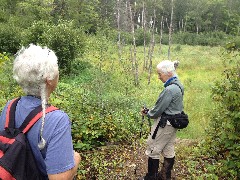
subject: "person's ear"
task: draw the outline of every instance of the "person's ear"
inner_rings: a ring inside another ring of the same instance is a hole
[[[47,78],[46,79],[46,84],[48,85],[52,85],[52,80],[51,80]]]

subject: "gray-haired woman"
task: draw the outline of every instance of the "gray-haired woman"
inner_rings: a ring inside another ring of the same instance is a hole
[[[171,171],[173,168],[175,156],[174,146],[176,135],[177,129],[171,126],[170,122],[162,120],[163,114],[172,115],[181,113],[183,110],[183,86],[180,82],[177,76],[175,69],[177,66],[178,62],[175,63],[168,60],[164,60],[157,65],[157,69],[158,77],[164,84],[164,90],[160,94],[153,108],[147,112],[145,109],[142,109],[142,114],[154,120],[154,124],[151,128],[151,133],[147,140],[147,145],[146,154],[148,157],[148,172],[145,176],[139,179],[150,180],[171,180]],[[160,157],[161,153],[164,158],[163,166],[160,172],[158,174],[159,162]]]
[[[71,123],[67,114],[59,109],[46,114],[45,111],[48,105],[48,101],[52,92],[54,91],[58,83],[59,76],[58,63],[57,57],[53,51],[45,47],[44,48],[31,44],[27,48],[23,48],[18,52],[13,64],[13,76],[14,78],[22,88],[26,95],[21,97],[17,104],[15,115],[16,115],[15,127],[19,127],[23,122],[26,117],[32,110],[41,105],[43,114],[41,120],[37,121],[27,134],[27,137],[38,167],[41,173],[44,177],[44,179],[57,180],[72,180],[76,174],[81,159],[79,154],[73,150],[71,131]],[[3,130],[6,117],[7,106],[12,101],[9,101],[4,108],[0,117],[0,130]]]

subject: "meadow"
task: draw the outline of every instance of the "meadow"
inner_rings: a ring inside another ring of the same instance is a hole
[[[115,79],[111,84],[105,96],[115,98],[124,98],[135,97],[129,101],[130,111],[123,111],[119,108],[120,113],[116,110],[115,114],[127,112],[126,116],[121,116],[124,123],[124,127],[129,126],[124,132],[128,134],[128,141],[115,146],[111,143],[93,151],[81,152],[84,159],[82,164],[79,179],[97,177],[97,179],[123,179],[128,178],[136,179],[136,177],[146,172],[146,160],[144,154],[146,137],[149,131],[148,123],[146,119],[143,128],[144,136],[140,141],[139,136],[141,120],[140,110],[141,106],[145,104],[149,107],[153,106],[159,94],[163,88],[163,85],[158,78],[155,69],[156,65],[162,60],[167,59],[168,46],[163,46],[161,54],[157,51],[159,47],[155,46],[155,52],[153,55],[153,71],[150,85],[148,82],[148,72],[143,70],[144,51],[142,46],[137,48],[137,54],[139,73],[140,84],[136,88],[133,84],[132,74],[125,71],[127,65],[131,67],[131,62],[129,62],[130,47],[125,47],[122,52],[122,59],[125,66],[123,71],[121,65],[118,61],[117,51],[111,47],[106,51],[105,50],[103,55],[88,53],[86,59],[93,60],[96,64],[95,68],[99,68],[100,64],[103,70],[110,73],[108,75]],[[221,80],[224,68],[223,64],[221,47],[198,46],[178,45],[173,45],[171,55],[171,60],[177,60],[180,62],[177,73],[185,88],[184,104],[185,110],[188,114],[191,122],[187,128],[177,132],[177,137],[180,142],[199,142],[203,140],[207,134],[204,130],[208,128],[215,105],[212,99],[212,91],[215,81]],[[186,168],[186,163],[191,168],[198,169],[196,162],[191,161],[191,149],[186,149],[190,143],[182,143],[177,149],[178,157],[178,162],[175,167],[176,171],[182,171],[175,176],[183,178],[190,178],[194,177],[194,170],[190,175]],[[132,165],[135,165],[137,159],[143,158],[140,162],[139,169],[137,174],[133,174],[133,170]],[[126,90],[121,97],[116,92],[123,91]],[[85,75],[78,79],[84,79]],[[133,104],[131,100],[136,101]],[[140,157],[138,155],[140,148]],[[120,104],[119,107],[123,108]],[[102,87],[98,86],[98,89]]]
[[[51,97],[51,103],[60,108],[68,113],[72,121],[72,128],[74,148],[82,154],[82,162],[79,168],[79,179],[98,177],[96,178],[100,179],[107,178],[106,174],[113,178],[119,177],[120,173],[124,178],[129,172],[123,169],[129,160],[130,165],[134,161],[133,157],[126,156],[126,151],[130,152],[131,156],[137,157],[137,146],[136,141],[140,142],[142,150],[144,152],[144,144],[150,128],[146,120],[143,126],[143,136],[141,140],[139,138],[139,133],[141,129],[141,116],[139,111],[144,104],[151,109],[164,86],[157,77],[155,66],[162,60],[167,59],[168,46],[163,44],[161,54],[158,50],[159,46],[155,45],[155,50],[152,59],[152,74],[150,84],[148,84],[148,71],[143,69],[144,50],[143,47],[137,47],[137,51],[139,86],[134,86],[133,79],[130,46],[124,46],[121,55],[121,61],[117,53],[118,51],[115,44],[110,44],[101,40],[90,39],[86,53],[74,62],[71,74],[67,76],[61,76],[59,84],[56,90]],[[224,68],[221,56],[223,50],[219,47],[179,45],[173,45],[171,49],[171,60],[177,60],[180,62],[177,73],[185,88],[184,103],[184,110],[189,115],[190,123],[187,128],[177,132],[177,138],[184,140],[202,141],[206,135],[205,130],[209,124],[211,116],[216,104],[212,101],[212,88],[216,80],[221,80]],[[2,67],[0,74],[1,80],[1,95],[0,106],[3,107],[7,100],[23,94],[21,90],[12,79],[11,74],[11,68],[13,57],[9,58]],[[115,156],[118,151],[120,156]]]
[[[189,115],[190,119],[190,123],[188,128],[178,132],[178,136],[181,138],[200,139],[204,136],[205,128],[208,126],[209,118],[214,107],[214,103],[211,98],[211,89],[213,86],[215,81],[221,79],[221,75],[223,71],[223,61],[221,57],[222,50],[221,47],[197,46],[179,45],[173,45],[171,52],[171,60],[177,60],[180,62],[177,73],[185,88],[184,104],[185,110]],[[138,87],[134,87],[131,82],[123,80],[127,78],[133,81],[128,72],[121,71],[121,64],[119,64],[116,53],[116,49],[110,48],[104,53],[103,67],[104,67],[113,74],[117,82],[123,82],[124,86],[128,86],[133,96],[136,98],[138,107],[135,106],[134,113],[139,117],[139,121],[142,119],[138,113],[142,105],[146,104],[150,109],[154,104],[156,99],[163,88],[163,85],[158,78],[156,72],[156,65],[161,61],[167,58],[168,46],[164,45],[160,54],[158,50],[160,46],[156,45],[152,60],[153,65],[153,70],[150,84],[148,84],[148,72],[143,70],[143,65],[144,53],[143,47],[137,47],[137,55],[140,83]],[[129,47],[125,47],[122,52],[122,59],[125,60],[124,64],[130,63],[128,58],[130,53]],[[87,59],[92,59],[97,65],[100,61],[98,57],[94,59],[92,53],[88,53]],[[121,89],[122,83],[114,84],[113,89]]]
[[[159,94],[163,88],[163,85],[158,78],[156,72],[156,65],[162,60],[167,59],[168,46],[163,45],[160,54],[158,45],[155,46],[155,50],[152,59],[152,72],[150,84],[148,84],[148,71],[143,69],[144,50],[142,46],[137,47],[136,51],[138,64],[138,71],[139,85],[135,86],[133,82],[134,80],[129,46],[122,47],[121,60],[119,60],[117,48],[115,44],[111,44],[101,39],[89,39],[86,54],[74,62],[72,73],[68,76],[61,76],[58,87],[51,99],[51,103],[65,110],[70,116],[73,122],[73,132],[76,136],[76,143],[79,149],[90,149],[92,144],[96,143],[97,146],[105,143],[101,141],[110,141],[112,142],[129,140],[129,135],[132,136],[140,131],[141,118],[139,111],[144,104],[149,108],[153,106]],[[179,77],[185,88],[184,103],[184,109],[189,114],[190,120],[189,127],[178,132],[178,138],[201,139],[204,135],[205,129],[208,125],[211,114],[214,108],[214,103],[211,97],[211,90],[215,81],[221,79],[221,75],[223,71],[223,61],[221,58],[222,49],[220,47],[179,45],[173,45],[171,49],[171,60],[178,60],[180,63],[177,72]],[[7,100],[22,94],[21,90],[12,79],[11,74],[11,66],[13,58],[10,57],[1,70],[1,96],[0,105],[2,108]],[[96,124],[101,124],[105,121],[106,131],[95,128]],[[148,129],[148,124],[144,123],[144,130]],[[86,126],[88,119],[93,120]],[[95,138],[90,138],[91,134]],[[89,133],[89,137],[83,137],[84,135],[88,136]]]

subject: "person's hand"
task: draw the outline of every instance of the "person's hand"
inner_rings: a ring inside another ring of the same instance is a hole
[[[142,116],[146,116],[149,110],[148,108],[144,107],[141,109],[141,112]]]

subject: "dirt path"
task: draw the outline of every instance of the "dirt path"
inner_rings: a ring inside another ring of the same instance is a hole
[[[83,169],[84,173],[78,175],[78,179],[97,180],[136,180],[145,174],[147,170],[147,157],[145,154],[145,144],[140,142],[130,145],[111,145],[102,147],[97,150],[86,152],[82,152],[82,158],[83,164],[79,169]],[[178,179],[180,180],[185,179],[189,179],[190,175],[185,165],[185,161],[187,154],[184,149],[187,147],[192,146],[197,143],[193,141],[185,139],[177,139],[176,144],[176,159],[174,167],[174,179]],[[162,159],[159,160],[162,161]]]

